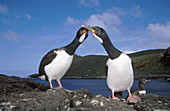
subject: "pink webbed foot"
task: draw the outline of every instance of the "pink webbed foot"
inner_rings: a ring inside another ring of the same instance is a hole
[[[63,88],[65,91],[69,93],[74,92],[74,91]]]
[[[62,87],[58,86],[60,87],[53,87],[50,89],[60,89],[64,87]]]
[[[132,95],[128,97],[127,100],[129,103],[137,103],[141,101],[141,100],[138,96],[134,95]]]
[[[113,100],[121,101],[120,100],[118,97],[112,97]]]
[[[56,90],[59,89],[63,89],[67,92],[70,93],[74,91],[69,90],[59,86],[60,87],[51,88]]]

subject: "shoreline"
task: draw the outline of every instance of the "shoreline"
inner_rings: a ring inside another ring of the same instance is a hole
[[[134,79],[146,78],[147,79],[156,79],[161,78],[166,79],[170,78],[170,74],[160,74],[158,75],[136,75],[135,74]],[[106,77],[63,77],[63,79],[106,79]]]

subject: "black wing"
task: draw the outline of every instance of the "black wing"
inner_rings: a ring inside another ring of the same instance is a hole
[[[52,50],[45,55],[42,59],[39,66],[39,76],[45,75],[46,77],[46,81],[48,79],[44,69],[45,66],[52,62],[52,61],[57,55],[54,51],[60,50],[58,49],[54,49]]]
[[[108,71],[108,66],[106,64],[105,69],[106,78],[108,75],[107,76]]]

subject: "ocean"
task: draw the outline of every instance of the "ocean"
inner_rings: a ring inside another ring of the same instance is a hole
[[[61,79],[61,82],[64,88],[71,90],[78,90],[82,88],[87,89],[95,96],[96,95],[101,95],[106,97],[111,96],[111,91],[109,90],[107,86],[106,79]],[[159,94],[163,96],[169,96],[170,98],[170,80],[162,79],[151,79],[151,81],[145,83],[144,86],[148,94],[152,93],[153,94]],[[132,91],[138,89],[138,84],[139,80],[137,79],[136,79],[132,87]],[[41,83],[42,83],[48,86],[49,85],[48,81],[44,81],[39,79],[30,79]],[[53,86],[56,87],[58,86],[57,83],[58,82],[52,81]],[[128,94],[126,90],[124,93],[123,91],[123,95],[124,99]]]

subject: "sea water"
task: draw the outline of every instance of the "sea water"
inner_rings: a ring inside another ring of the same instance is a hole
[[[78,90],[82,88],[87,89],[95,96],[96,95],[102,95],[106,97],[111,96],[111,91],[109,90],[107,86],[106,79],[61,79],[61,82],[64,88],[71,90]],[[170,80],[160,79],[153,79],[150,81],[145,83],[144,86],[148,94],[152,93],[153,94],[159,94],[163,96],[169,96],[170,98]],[[131,91],[138,89],[138,84],[139,80],[137,79],[136,79],[133,84]],[[44,81],[39,79],[30,79],[41,83],[42,83],[48,86],[49,85],[48,81]],[[53,81],[52,82],[53,86],[56,87],[58,86],[57,82]],[[123,91],[123,95],[124,99],[128,94],[126,90],[124,93]]]

